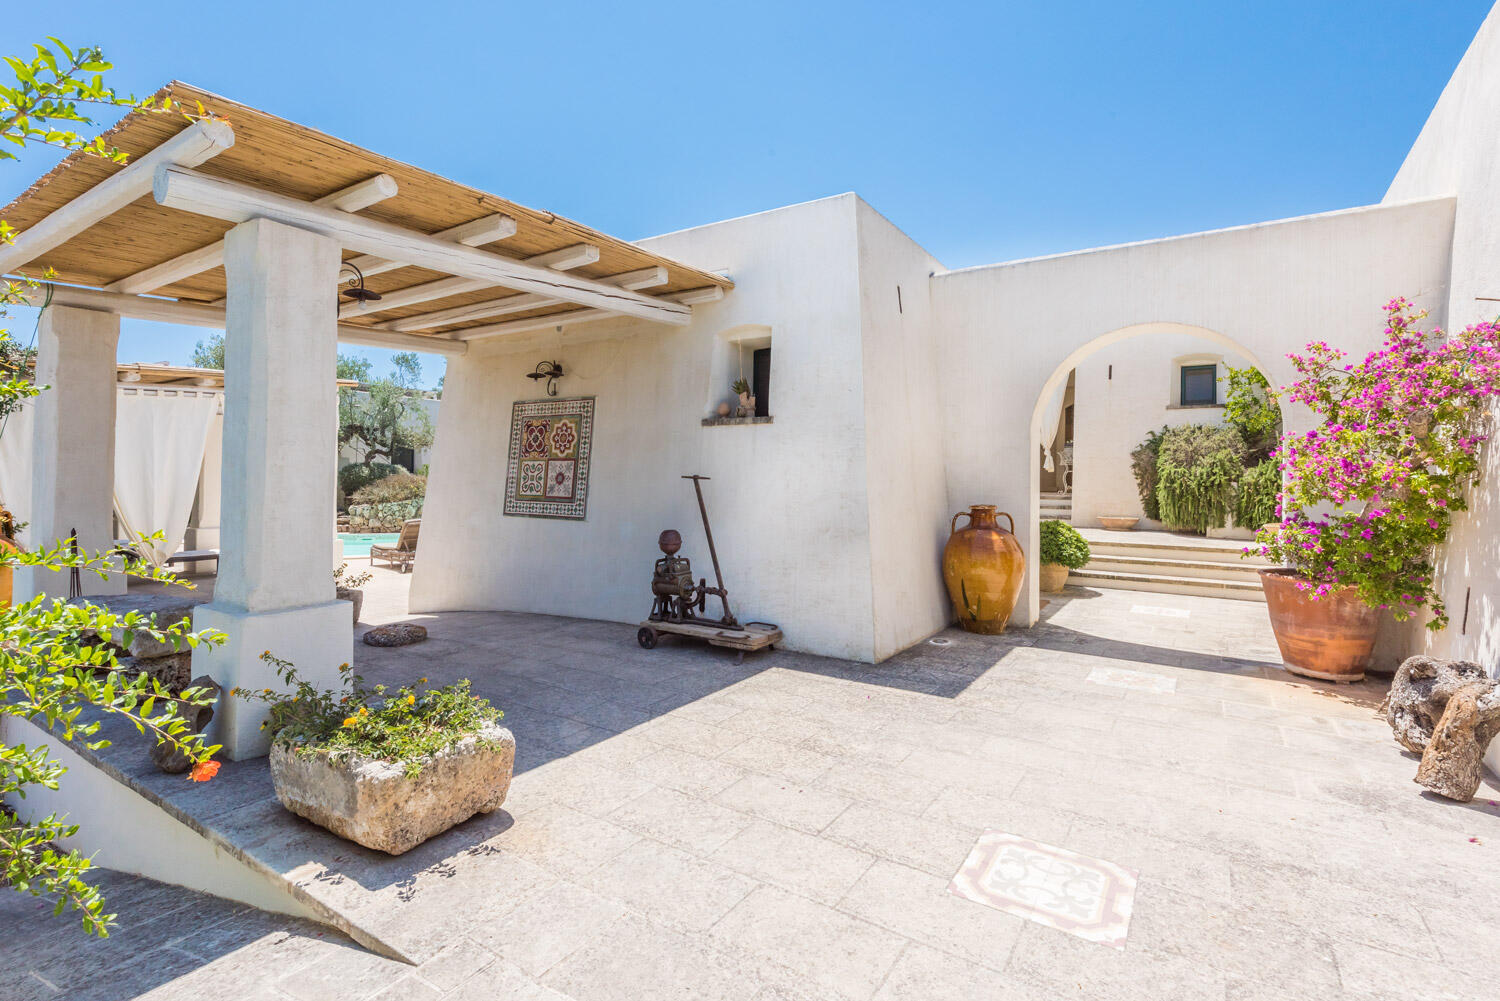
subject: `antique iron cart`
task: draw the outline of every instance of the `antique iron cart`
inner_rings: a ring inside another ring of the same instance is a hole
[[[637,636],[639,644],[646,649],[654,649],[662,633],[695,637],[714,645],[738,650],[740,662],[746,652],[770,648],[783,639],[782,631],[774,624],[759,622],[740,624],[731,611],[702,494],[701,482],[710,478],[695,474],[682,477],[693,481],[717,585],[710,587],[704,577],[695,584],[689,558],[677,555],[682,543],[680,532],[669,529],[662,532],[658,543],[663,555],[656,561],[652,581],[653,607],[648,619],[640,625]],[[716,618],[705,614],[709,596],[717,597],[722,605],[722,615]]]

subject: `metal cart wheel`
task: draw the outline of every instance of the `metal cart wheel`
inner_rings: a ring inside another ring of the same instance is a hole
[[[658,638],[658,633],[652,628],[643,626],[638,630],[637,639],[640,646],[645,649],[653,649],[657,646]]]

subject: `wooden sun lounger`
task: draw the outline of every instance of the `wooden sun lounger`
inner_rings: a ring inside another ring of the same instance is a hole
[[[370,558],[372,567],[379,560],[383,560],[394,568],[408,573],[414,563],[418,541],[421,519],[412,519],[404,522],[397,540],[394,545],[387,546],[375,544],[370,547]]]

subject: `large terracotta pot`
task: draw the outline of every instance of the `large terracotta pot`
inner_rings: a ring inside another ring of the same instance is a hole
[[[1041,591],[1051,593],[1061,592],[1065,587],[1071,570],[1064,564],[1042,563],[1038,573],[1039,587]]]
[[[1296,587],[1299,578],[1293,570],[1272,568],[1259,571],[1274,632],[1286,667],[1292,673],[1326,681],[1353,682],[1362,680],[1373,650],[1379,621],[1378,610],[1363,602],[1354,588],[1346,588],[1315,599]]]
[[[996,519],[996,506],[975,504],[970,511],[956,514],[950,523],[950,537],[943,552],[943,574],[958,622],[966,631],[991,634],[1003,632],[1019,596],[1025,564],[1022,550],[1014,535],[1014,522],[1010,515],[1002,512],[1010,524],[1010,531],[999,528]],[[955,530],[958,517],[970,519],[963,530]]]

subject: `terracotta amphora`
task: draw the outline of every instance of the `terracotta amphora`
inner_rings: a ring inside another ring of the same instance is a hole
[[[958,621],[962,628],[970,632],[992,634],[1003,632],[1020,594],[1025,565],[1023,552],[1014,535],[1014,521],[1008,513],[1000,512],[1010,524],[1010,530],[999,528],[997,521],[997,508],[993,505],[973,505],[969,511],[956,514],[950,523],[950,537],[943,552],[943,575]],[[958,517],[968,517],[965,529],[955,530]]]

